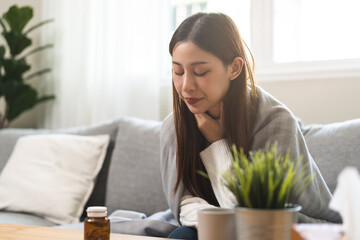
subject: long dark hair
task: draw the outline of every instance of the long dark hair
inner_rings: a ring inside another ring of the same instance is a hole
[[[175,45],[179,42],[191,41],[202,49],[211,53],[222,61],[225,66],[231,64],[236,57],[241,57],[245,63],[239,76],[235,79],[231,81],[229,89],[223,100],[224,107],[223,116],[224,121],[225,135],[230,145],[235,144],[238,149],[242,148],[247,155],[250,149],[251,141],[252,119],[256,111],[256,92],[253,75],[253,68],[247,58],[244,45],[247,47],[240,35],[235,24],[228,16],[218,13],[199,13],[189,17],[181,23],[173,35],[169,45],[169,51],[172,56]],[[177,182],[174,191],[176,192],[181,180],[186,189],[192,194],[203,198],[212,204],[218,205],[209,181],[197,173],[198,170],[206,171],[198,154],[205,149],[207,142],[197,127],[197,123],[195,118],[177,92],[173,83],[173,101],[174,119],[177,141]],[[253,56],[249,50],[253,62]]]

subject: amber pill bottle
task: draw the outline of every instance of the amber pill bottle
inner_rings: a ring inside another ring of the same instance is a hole
[[[107,217],[107,208],[105,207],[88,207],[86,211],[87,211],[87,218],[85,218],[84,223],[84,240],[109,240],[110,238],[110,222],[108,218]]]

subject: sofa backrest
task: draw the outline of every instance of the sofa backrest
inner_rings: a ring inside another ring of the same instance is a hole
[[[163,192],[160,171],[160,142],[159,137],[161,122],[157,121],[146,120],[135,118],[122,118],[118,127],[118,132],[109,170],[106,198],[106,205],[110,213],[115,210],[120,209],[130,210],[144,213],[148,216],[156,212],[166,210],[168,206]]]
[[[302,128],[309,151],[320,170],[321,173],[331,192],[334,192],[337,184],[337,177],[342,170],[348,166],[356,167],[360,172],[360,118],[347,121],[321,125],[317,124],[304,126],[300,124],[301,129]]]

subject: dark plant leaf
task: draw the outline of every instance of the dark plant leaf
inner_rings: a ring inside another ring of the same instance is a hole
[[[22,75],[24,73],[30,69],[30,65],[28,65],[24,59],[17,60],[11,59],[5,59],[4,62],[4,68],[5,72],[4,77],[6,77],[6,81],[8,81],[12,79],[20,82],[21,81],[23,80]]]
[[[7,32],[7,29],[4,23],[0,17],[0,24],[2,27],[4,32]]]
[[[0,84],[3,78],[2,75],[2,68],[4,60],[5,50],[4,46],[0,46]],[[0,92],[1,92],[1,88],[0,87]],[[0,94],[1,97],[1,93]]]
[[[2,91],[3,91],[5,98],[7,102],[16,99],[17,96],[16,95],[19,91],[20,88],[24,85],[26,85],[19,81],[9,80],[11,81],[6,81],[2,82],[1,87]]]
[[[33,16],[33,11],[31,7],[22,7],[20,8],[16,5],[12,5],[9,9],[4,15],[3,13],[3,18],[5,19],[9,26],[11,30],[12,31],[16,33],[20,34],[26,25],[30,20]]]
[[[51,100],[55,99],[55,95],[45,95],[43,96],[39,98],[38,98],[36,103],[40,103]]]
[[[6,51],[4,46],[0,46],[0,60],[2,60],[4,58],[5,52]]]
[[[12,101],[6,101],[10,104],[9,105],[7,116],[9,122],[16,118],[17,117],[24,111],[30,109],[36,104],[37,100],[37,93],[35,89],[28,85],[20,85],[13,94],[13,96]]]
[[[5,37],[6,41],[7,42],[10,49],[10,52],[12,56],[15,56],[19,54],[25,49],[32,44],[32,41],[24,35],[18,33],[12,32],[4,32],[3,35]]]
[[[0,84],[0,97],[5,96],[11,86],[8,86],[11,84],[1,81]]]

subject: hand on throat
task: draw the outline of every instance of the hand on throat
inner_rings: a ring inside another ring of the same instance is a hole
[[[216,120],[220,118],[221,112],[221,104],[217,104],[217,105],[213,107],[206,112],[209,116]]]

